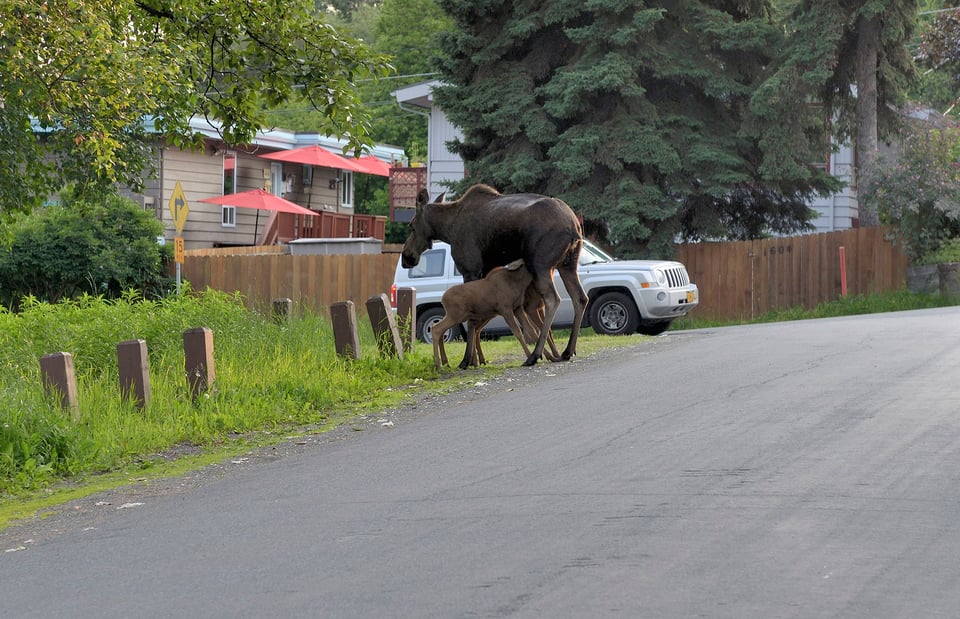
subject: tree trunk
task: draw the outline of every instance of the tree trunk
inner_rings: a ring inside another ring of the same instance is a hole
[[[857,61],[856,76],[857,88],[856,111],[856,180],[858,188],[862,191],[871,181],[876,171],[876,164],[878,157],[878,129],[877,110],[878,92],[877,88],[878,50],[880,31],[879,16],[861,16],[857,20]],[[861,226],[879,226],[879,216],[875,209],[867,206],[861,201],[859,205],[859,218]]]

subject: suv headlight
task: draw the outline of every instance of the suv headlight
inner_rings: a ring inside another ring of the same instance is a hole
[[[667,277],[664,271],[660,269],[654,269],[654,272],[657,283],[661,286],[665,286],[667,283]]]

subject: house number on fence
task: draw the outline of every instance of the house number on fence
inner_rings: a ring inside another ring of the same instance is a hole
[[[763,253],[764,256],[773,256],[792,253],[792,245],[780,245],[774,247],[764,248]]]

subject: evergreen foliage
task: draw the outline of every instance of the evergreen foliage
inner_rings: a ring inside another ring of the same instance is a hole
[[[444,86],[435,92],[438,104],[465,135],[453,148],[466,160],[470,176],[463,185],[484,181],[505,192],[530,191],[562,197],[622,254],[670,255],[678,232],[690,238],[718,237],[751,238],[771,230],[789,232],[804,229],[813,213],[803,204],[816,192],[837,187],[809,163],[824,160],[824,134],[808,131],[818,123],[815,112],[792,99],[789,112],[802,118],[803,130],[777,141],[766,137],[780,122],[769,107],[753,109],[755,90],[766,76],[783,37],[764,0],[737,2],[689,0],[638,3],[619,0],[547,0],[519,3],[496,0],[439,0],[458,28],[442,38]]]
[[[781,141],[784,136],[804,131],[803,118],[787,113],[790,105],[800,101],[816,101],[822,105],[830,123],[830,132],[838,140],[852,140],[857,150],[857,176],[859,185],[866,185],[873,176],[878,152],[878,140],[895,134],[900,120],[897,112],[917,74],[907,47],[917,24],[917,0],[800,0],[787,18],[788,44],[777,62],[777,71],[760,90],[758,100],[784,122],[779,134],[773,134],[767,139]],[[861,222],[870,225],[876,223],[875,212],[861,209]]]

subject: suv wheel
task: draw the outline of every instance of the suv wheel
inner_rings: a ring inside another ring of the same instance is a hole
[[[608,292],[599,296],[590,304],[589,313],[590,324],[596,333],[606,335],[622,335],[636,333],[640,320],[639,313],[633,301],[625,294],[618,292]]]
[[[418,311],[416,333],[419,340],[428,344],[432,344],[432,330],[433,326],[441,321],[445,314],[443,307],[433,307],[421,312]],[[463,336],[461,325],[447,330],[444,336],[444,341],[449,342]]]

